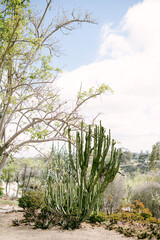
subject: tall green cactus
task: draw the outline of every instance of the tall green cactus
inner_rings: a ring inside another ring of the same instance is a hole
[[[48,192],[46,199],[48,202],[47,204],[53,207],[62,212],[66,215],[76,215],[76,219],[79,223],[84,221],[88,218],[98,202],[103,193],[106,189],[109,183],[113,181],[115,176],[117,173],[119,168],[121,156],[121,152],[115,148],[115,141],[111,139],[110,130],[107,136],[105,134],[105,129],[101,126],[95,126],[93,132],[91,126],[88,127],[88,131],[84,133],[83,122],[81,125],[81,132],[77,131],[76,136],[76,150],[74,155],[72,151],[71,136],[71,128],[68,129],[69,145],[69,152],[68,159],[62,160],[60,156],[54,159],[54,165],[58,167],[58,174],[55,169],[53,179],[49,178]],[[56,174],[57,180],[55,177]]]
[[[78,195],[76,199],[78,200],[77,207],[78,205],[78,218],[80,222],[85,221],[89,216],[93,210],[99,198],[106,189],[109,183],[113,181],[118,171],[120,163],[121,156],[121,152],[115,148],[115,141],[111,139],[110,130],[108,135],[106,137],[104,128],[100,125],[101,126],[95,126],[93,136],[91,126],[89,126],[88,132],[84,134],[83,127],[83,122],[81,125],[81,133],[77,132],[76,137],[76,156],[74,161],[71,151],[71,140],[70,129],[68,130],[69,142],[69,151],[70,161],[72,168],[76,171],[77,179],[77,191]]]

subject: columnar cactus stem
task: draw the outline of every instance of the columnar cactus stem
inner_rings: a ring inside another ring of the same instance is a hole
[[[76,165],[75,169],[77,174],[78,188],[78,194],[77,198],[78,202],[77,204],[78,208],[78,215],[79,221],[85,221],[89,216],[93,210],[96,203],[101,194],[105,191],[109,183],[113,181],[114,178],[118,171],[120,162],[121,155],[120,151],[115,149],[115,141],[111,139],[110,130],[109,135],[105,136],[105,132],[104,128],[100,125],[99,127],[96,126],[94,130],[94,136],[92,136],[91,126],[90,125],[88,131],[85,136],[85,144],[84,141],[83,122],[81,128],[81,133],[77,132],[76,137],[76,157],[75,161]],[[73,158],[71,152],[71,140],[69,141],[69,149],[70,155],[69,153],[70,158],[71,166],[73,165]],[[70,128],[68,132],[69,140],[71,139],[70,132]],[[109,152],[111,146],[111,152]],[[107,157],[109,158],[107,162]]]
[[[115,141],[111,139],[111,134],[105,135],[105,129],[100,125],[95,127],[93,132],[91,126],[88,127],[88,131],[84,134],[83,123],[81,125],[81,131],[76,133],[76,152],[74,155],[72,152],[71,137],[71,129],[68,129],[69,147],[68,146],[69,151],[68,158],[64,159],[59,155],[54,159],[55,173],[52,177],[53,177],[53,181],[50,180],[48,188],[48,194],[46,198],[50,206],[53,207],[67,215],[76,214],[76,218],[79,223],[85,221],[90,215],[96,205],[98,209],[98,203],[101,196],[106,189],[109,183],[113,181],[118,171],[121,157],[121,152],[115,148]]]

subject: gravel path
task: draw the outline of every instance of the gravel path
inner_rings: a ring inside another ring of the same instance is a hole
[[[102,227],[94,227],[94,229],[91,225],[87,224],[84,224],[81,229],[79,229],[71,231],[66,231],[68,230],[63,231],[56,228],[48,229],[50,230],[45,230],[37,229],[35,230],[28,226],[24,226],[14,227],[12,225],[12,220],[15,219],[21,219],[23,214],[24,213],[17,212],[14,212],[10,213],[0,213],[0,240],[95,240],[122,240],[126,239],[130,240],[134,238],[127,238],[114,231],[109,231]]]

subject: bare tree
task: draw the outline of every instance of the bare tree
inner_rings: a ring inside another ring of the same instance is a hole
[[[56,46],[57,38],[57,33],[68,34],[82,23],[96,23],[87,12],[83,14],[79,11],[73,10],[69,16],[63,9],[61,16],[56,16],[50,23],[45,21],[47,13],[51,5],[52,0],[46,1],[46,7],[42,15],[32,12],[29,6],[29,0],[21,0],[13,1],[9,0],[7,1],[1,1],[0,18],[0,39],[1,43],[0,48],[0,174],[6,163],[8,157],[12,152],[16,152],[23,146],[34,146],[34,144],[56,140],[60,140],[67,141],[66,130],[67,126],[71,125],[77,129],[81,116],[77,113],[80,106],[89,99],[111,89],[107,85],[102,85],[97,89],[90,89],[89,93],[79,93],[72,109],[67,107],[67,103],[60,100],[59,92],[55,85],[55,81],[60,72],[60,69],[54,69],[51,64],[52,56],[59,54]]]

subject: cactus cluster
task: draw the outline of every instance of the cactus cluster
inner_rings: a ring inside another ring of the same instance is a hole
[[[63,211],[67,215],[71,215],[75,216],[78,222],[82,222],[86,220],[90,215],[97,205],[100,198],[106,189],[109,183],[113,181],[118,171],[120,163],[121,156],[121,152],[115,148],[115,141],[111,139],[110,130],[107,136],[105,134],[105,129],[101,126],[95,126],[93,130],[91,126],[88,127],[88,131],[84,132],[83,122],[81,125],[81,130],[76,132],[76,140],[75,151],[74,153],[71,141],[71,128],[68,129],[69,145],[68,147],[69,151],[68,158],[67,162],[58,165],[62,168],[58,170],[61,172],[54,181],[50,175],[48,183],[48,189],[46,193],[46,200],[48,205],[55,208],[59,211]],[[61,159],[57,160],[60,163]]]

